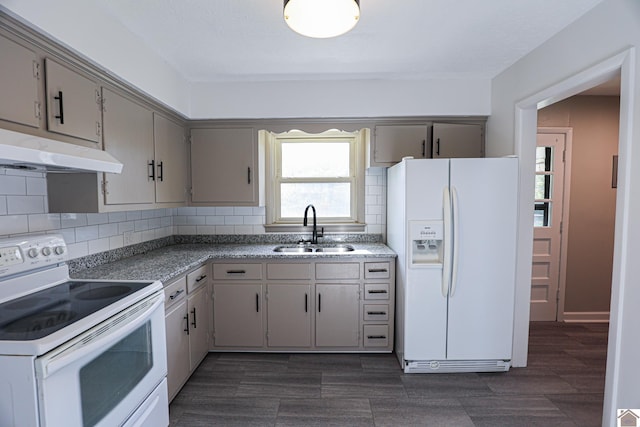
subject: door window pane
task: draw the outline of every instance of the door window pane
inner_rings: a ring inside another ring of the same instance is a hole
[[[552,169],[552,151],[553,147],[536,147],[536,172],[550,172]]]
[[[551,209],[551,202],[536,202],[534,209],[534,227],[550,227]]]
[[[329,143],[325,142],[313,143],[306,142],[304,143],[282,143],[281,147],[282,151],[282,177],[287,178],[310,177],[350,177],[350,146],[349,142],[335,142]]]
[[[94,426],[106,415],[121,402],[152,368],[153,364],[151,333],[151,322],[149,321],[118,342],[80,369],[79,377],[80,385],[83,426],[88,427]]]
[[[552,175],[535,175],[535,199],[549,199],[551,192],[551,187]]]
[[[347,218],[350,216],[351,196],[351,183],[283,183],[281,186],[281,217],[285,218],[300,217],[303,215],[305,207],[309,204],[313,204],[316,209],[318,217],[336,217]]]

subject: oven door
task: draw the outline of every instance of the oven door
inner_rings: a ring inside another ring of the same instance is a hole
[[[64,345],[36,359],[36,370],[40,418],[41,426],[55,426],[110,427],[122,425],[148,398],[166,376],[166,354],[163,292],[158,292],[87,331]],[[155,410],[164,412],[159,418],[168,420],[168,408],[164,406]]]

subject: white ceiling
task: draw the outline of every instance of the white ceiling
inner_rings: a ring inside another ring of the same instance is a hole
[[[121,23],[190,82],[351,79],[385,79],[492,78],[603,0],[361,0],[361,19],[355,29],[346,35],[331,39],[310,39],[296,34],[287,27],[282,17],[283,0],[83,0],[94,4],[98,9]]]

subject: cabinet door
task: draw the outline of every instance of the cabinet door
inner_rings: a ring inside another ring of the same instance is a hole
[[[105,174],[106,185],[105,204],[153,203],[155,199],[154,168],[152,162],[154,154],[153,143],[153,119],[152,112],[128,99],[107,89],[103,89],[104,105],[104,149],[125,164],[121,174]]]
[[[190,371],[194,370],[206,355],[208,351],[209,321],[208,310],[208,291],[206,286],[199,289],[188,297],[187,304],[189,323],[189,344],[190,364],[189,362]]]
[[[189,337],[186,332],[187,320],[186,300],[170,308],[165,315],[167,358],[167,375],[168,395],[170,400],[175,396],[189,376],[190,371],[189,360]]]
[[[155,200],[159,203],[179,203],[186,202],[187,178],[187,146],[185,142],[185,131],[182,126],[164,117],[154,113],[154,136],[156,179],[156,192]]]
[[[46,71],[47,105],[47,126],[49,131],[76,137],[95,142],[101,142],[101,119],[100,90],[97,83],[47,58],[45,59]]]
[[[0,119],[35,127],[39,127],[38,77],[38,61],[35,53],[28,49],[4,37],[0,37],[0,77]]]
[[[309,347],[311,343],[311,302],[310,285],[296,284],[268,284],[267,289],[267,323],[268,331],[267,335],[268,347]]]
[[[257,205],[258,201],[257,150],[257,144],[255,132],[252,128],[239,128],[235,129],[191,129],[191,164],[192,186],[192,201],[196,203],[207,203],[225,205]]]
[[[262,286],[258,284],[234,283],[232,284],[214,284],[214,301],[213,306],[214,316],[214,346],[247,347],[262,347],[264,331],[263,326]]]
[[[359,343],[359,284],[316,284],[316,347],[357,347]]]
[[[481,125],[471,124],[454,124],[434,123],[433,129],[432,158],[472,158],[483,157],[483,134]]]
[[[375,135],[373,157],[372,165],[387,166],[400,162],[404,156],[412,156],[415,158],[424,158],[427,154],[427,124],[423,125],[380,125],[375,127]]]

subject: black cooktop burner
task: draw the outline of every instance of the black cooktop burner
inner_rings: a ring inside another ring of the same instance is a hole
[[[0,340],[15,341],[26,341],[38,339],[53,333],[149,285],[151,282],[140,282],[124,283],[118,282],[70,281],[0,304]]]

